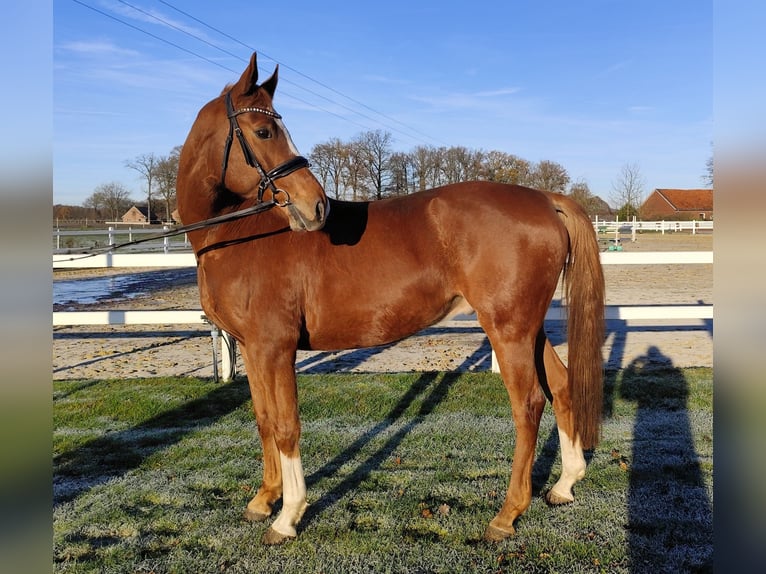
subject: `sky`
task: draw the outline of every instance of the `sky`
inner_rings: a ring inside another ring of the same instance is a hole
[[[53,0],[53,203],[79,205],[102,183],[121,182],[137,201],[145,197],[141,177],[124,164],[142,154],[167,155],[174,146],[182,145],[199,109],[240,76],[252,52],[257,52],[261,79],[267,79],[279,62],[279,83],[274,102],[300,152],[307,156],[314,145],[336,138],[347,140],[370,129],[391,132],[394,150],[408,152],[421,145],[505,151],[531,161],[550,160],[563,165],[573,181],[585,181],[593,193],[609,201],[621,169],[628,164],[639,167],[646,195],[656,188],[700,188],[713,147],[713,3],[699,0],[656,1],[588,0],[429,2],[390,0],[386,2],[271,2],[147,0]]]

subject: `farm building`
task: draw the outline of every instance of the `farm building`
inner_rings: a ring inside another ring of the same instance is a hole
[[[133,205],[122,217],[121,219],[123,223],[147,224],[148,211],[146,206],[139,206]],[[155,213],[152,213],[152,219],[151,223],[158,223],[159,221],[156,217]]]
[[[713,189],[655,189],[644,202],[640,209],[642,219],[647,220],[713,220]]]

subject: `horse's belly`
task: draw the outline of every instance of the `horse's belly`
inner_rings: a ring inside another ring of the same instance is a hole
[[[362,313],[355,313],[352,309],[338,310],[334,314],[314,323],[307,322],[299,347],[306,350],[334,350],[369,347],[387,344],[400,340],[442,320],[463,313],[470,313],[471,309],[462,297],[457,296],[428,304],[403,304],[384,306]]]

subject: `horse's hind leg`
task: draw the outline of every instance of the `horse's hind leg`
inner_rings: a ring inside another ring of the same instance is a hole
[[[538,349],[536,355],[542,357],[544,372],[540,372],[540,367],[538,358],[538,373],[541,383],[547,386],[552,397],[552,403],[557,425],[562,459],[562,472],[558,481],[546,494],[546,499],[549,504],[556,505],[570,503],[574,500],[573,485],[584,477],[586,469],[586,463],[580,441],[575,438],[571,391],[567,369],[553,348],[550,342],[541,330],[538,336]],[[544,345],[540,354],[540,346],[544,339]]]
[[[534,340],[514,341],[502,341],[500,337],[493,337],[488,334],[497,356],[502,377],[509,394],[517,438],[513,456],[510,483],[502,509],[491,521],[484,534],[485,539],[494,541],[503,539],[515,533],[513,523],[528,507],[531,502],[532,492],[531,475],[536,447],[539,425],[546,399],[537,381],[533,356]]]

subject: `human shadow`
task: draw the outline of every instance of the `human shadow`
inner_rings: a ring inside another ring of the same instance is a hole
[[[109,433],[89,441],[73,449],[53,457],[53,501],[54,507],[74,499],[92,488],[137,468],[150,456],[179,442],[188,434],[197,431],[202,427],[211,425],[224,416],[234,411],[250,399],[248,386],[237,381],[217,387],[202,397],[186,402],[125,430]]]
[[[373,357],[395,347],[400,342],[395,342],[373,347],[336,351],[315,352],[296,361],[296,369],[302,374],[318,374],[344,372],[357,370]],[[492,350],[486,335],[472,356],[476,362],[464,361],[450,370],[459,372],[481,370],[488,370],[491,366],[491,356]],[[483,333],[482,328],[467,321],[465,326],[442,325],[438,324],[424,329],[416,333],[412,337],[443,336],[466,334]]]
[[[646,354],[633,360],[623,372],[618,391],[623,399],[637,403],[633,433],[632,461],[619,456],[629,471],[628,514],[628,535],[630,570],[635,573],[669,571],[676,572],[713,572],[713,533],[712,508],[696,450],[688,406],[689,386],[682,370],[672,366],[672,361],[653,345]]]
[[[321,499],[309,506],[301,521],[301,528],[305,529],[312,521],[346,495],[358,489],[365,480],[388,459],[393,455],[408,435],[423,422],[424,417],[431,413],[445,398],[450,388],[460,376],[460,367],[454,371],[442,373],[424,371],[384,418],[372,428],[363,434],[340,453],[306,478],[306,484],[309,489],[322,480],[331,476],[342,466],[352,460],[372,441],[396,424],[419,396],[424,395],[422,402],[416,414],[405,424],[392,433],[386,442],[364,460],[359,462],[352,473],[324,494]],[[483,351],[482,346],[465,360],[463,364],[475,364]]]

